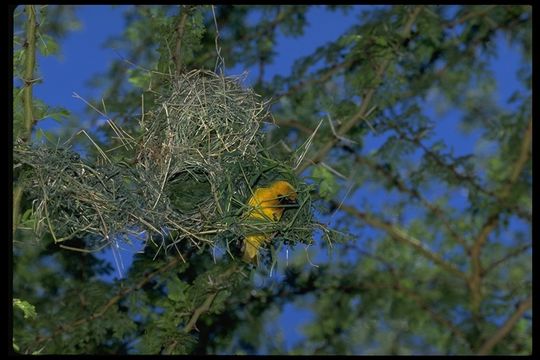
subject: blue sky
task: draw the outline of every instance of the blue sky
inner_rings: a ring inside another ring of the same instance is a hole
[[[100,6],[79,6],[76,14],[82,25],[80,30],[69,33],[60,44],[62,55],[58,57],[38,57],[39,71],[44,83],[35,86],[34,95],[51,106],[61,106],[67,109],[77,118],[81,119],[81,127],[90,122],[85,120],[88,116],[84,111],[87,105],[71,96],[75,92],[85,98],[99,97],[99,89],[90,88],[87,84],[95,74],[106,72],[111,61],[118,59],[118,53],[114,50],[103,46],[107,38],[123,33],[125,22],[122,13],[125,6]],[[358,14],[362,9],[358,6],[345,16],[341,11],[331,12],[319,6],[311,9],[308,14],[308,26],[303,37],[297,38],[288,38],[278,35],[275,63],[268,65],[265,71],[265,79],[269,81],[275,74],[288,75],[295,59],[309,54],[319,46],[333,40],[358,21]],[[499,105],[507,107],[506,101],[515,90],[522,88],[515,75],[520,59],[519,51],[499,35],[496,42],[499,56],[489,63],[496,79]],[[428,101],[423,103],[426,115],[438,118],[437,132],[453,149],[458,156],[475,152],[480,133],[476,132],[465,134],[460,131],[457,111],[451,109],[441,114],[436,112],[434,104]],[[297,330],[301,324],[310,318],[309,312],[297,308],[292,304],[286,306],[281,318],[286,341],[289,346],[303,339]],[[379,146],[385,141],[387,136],[369,136],[366,140],[366,154]],[[248,84],[258,78],[258,68],[252,69],[235,68],[229,69],[228,74],[238,74],[248,69]],[[126,268],[130,265],[133,249],[118,252]],[[50,130],[61,125],[47,119],[39,122],[38,127]],[[366,191],[359,193],[348,201],[354,202],[366,196]],[[109,250],[103,255],[114,264],[114,258]],[[456,207],[464,204],[461,200],[455,199]],[[279,271],[274,277],[272,281],[279,281],[280,276]],[[525,223],[517,226],[527,227]]]

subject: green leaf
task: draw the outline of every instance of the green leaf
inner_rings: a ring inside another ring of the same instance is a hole
[[[148,88],[151,78],[150,74],[147,72],[142,72],[138,69],[134,70],[129,68],[128,73],[129,75],[128,80],[130,83],[136,87],[144,89]],[[161,70],[165,70],[163,67]]]
[[[58,44],[51,36],[47,35],[41,35],[38,40],[38,47],[40,52],[45,56],[54,55],[58,55],[60,51],[60,48]]]
[[[33,216],[33,212],[31,208],[25,211],[22,216],[20,222],[22,226],[30,228],[33,228],[35,223],[35,217]]]
[[[320,196],[324,199],[330,200],[338,193],[339,187],[336,180],[334,175],[326,168],[319,165],[314,170],[312,176],[319,184],[319,192]]]
[[[70,115],[69,111],[63,108],[59,107],[55,108],[51,108],[48,110],[54,111],[45,115],[45,118],[50,118],[56,121],[57,122],[61,122],[62,118],[66,118]]]
[[[15,307],[23,311],[25,320],[26,319],[31,319],[35,318],[37,314],[33,305],[24,300],[19,300],[21,299],[14,298],[13,301],[13,307]]]
[[[373,37],[374,43],[382,47],[386,47],[388,44],[388,42],[385,37]]]
[[[167,295],[169,299],[175,302],[181,302],[185,300],[186,296],[186,290],[189,286],[189,285],[183,282],[175,276],[174,276],[167,282],[168,294],[169,295]]]
[[[337,44],[341,47],[346,47],[346,46],[359,41],[362,39],[362,36],[358,34],[347,34],[349,35],[342,36],[337,42]]]

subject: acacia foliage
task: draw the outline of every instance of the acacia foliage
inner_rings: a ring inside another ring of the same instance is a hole
[[[46,237],[38,243],[21,229],[14,239],[13,295],[35,307],[37,316],[28,320],[14,307],[14,340],[21,353],[160,353],[427,354],[526,354],[532,351],[531,295],[532,291],[531,232],[532,189],[531,34],[532,12],[531,6],[399,6],[365,7],[353,26],[337,38],[296,61],[289,71],[269,79],[263,75],[266,67],[279,59],[276,47],[279,36],[301,37],[307,30],[310,6],[223,6],[209,7],[138,6],[126,8],[126,33],[110,43],[125,50],[130,61],[141,66],[127,69],[123,61],[112,62],[109,73],[95,77],[111,114],[122,113],[125,128],[136,132],[135,114],[141,109],[141,91],[150,92],[145,101],[152,102],[151,88],[160,84],[146,69],[167,72],[216,67],[216,22],[219,52],[226,66],[257,67],[256,92],[274,99],[272,111],[277,126],[266,135],[277,159],[290,157],[287,149],[301,146],[322,122],[298,171],[317,184],[319,219],[348,235],[329,243],[318,239],[307,255],[300,246],[276,280],[261,281],[258,271],[215,262],[209,252],[191,252],[185,265],[177,257],[153,260],[150,249],[137,256],[124,281],[109,283],[98,278],[113,268],[92,255],[61,251]],[[520,52],[519,86],[509,99],[497,99],[497,86],[490,62],[499,56],[499,42],[506,41]],[[311,313],[301,331],[301,341],[286,341],[279,315],[290,306]],[[14,76],[20,76],[25,47],[15,51]],[[327,11],[347,12],[360,10],[350,6],[328,6]],[[456,126],[454,132],[442,131],[444,115]],[[22,120],[24,111],[15,98],[14,117]],[[462,150],[470,134],[477,140],[472,149]],[[23,199],[21,212],[31,208],[31,201]],[[99,139],[107,144],[115,140],[110,136]],[[31,216],[22,217],[23,222],[32,222]],[[34,99],[36,109],[44,108]],[[317,257],[317,268],[310,260]]]

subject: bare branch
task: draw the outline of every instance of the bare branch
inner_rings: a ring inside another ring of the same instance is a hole
[[[334,290],[337,285],[340,292],[351,294],[355,294],[362,293],[368,290],[386,289],[395,291],[414,301],[419,308],[424,311],[435,321],[442,325],[459,338],[470,348],[470,345],[466,335],[454,324],[442,314],[438,312],[428,303],[412,290],[400,284],[401,274],[397,273],[395,268],[383,258],[360,249],[355,249],[385,265],[391,275],[393,281],[389,282],[368,282],[361,280],[357,283],[352,283],[348,280],[346,283],[336,284],[332,282],[317,286],[315,283],[316,276],[309,276],[309,282],[303,283],[301,287],[295,286],[292,291],[289,287],[283,287],[273,296],[282,300],[292,295],[304,295],[310,292],[319,291],[325,292],[328,288]],[[272,301],[267,298],[266,301]]]
[[[412,138],[408,136],[397,126],[391,126],[399,134],[399,138],[414,144],[422,149],[428,158],[434,161],[439,166],[451,172],[455,179],[464,184],[470,185],[475,191],[496,199],[501,202],[501,206],[513,212],[518,216],[530,222],[532,219],[532,215],[515,205],[507,205],[503,203],[501,196],[501,192],[499,192],[487,189],[482,184],[478,184],[473,176],[463,174],[457,170],[456,165],[451,163],[447,163],[440,158],[437,154],[429,149],[417,138]]]
[[[390,273],[396,284],[385,286],[400,292],[407,297],[411,299],[434,320],[447,328],[455,335],[463,340],[470,349],[470,345],[466,335],[454,324],[444,316],[435,310],[420,296],[413,290],[401,285],[400,280],[404,279],[402,275],[397,273],[393,265],[380,256],[370,253],[357,247],[354,247],[355,250],[385,265]],[[371,287],[376,288],[382,284],[373,284]],[[361,285],[364,287],[370,287],[363,284]]]
[[[13,193],[13,213],[12,218],[13,222],[12,226],[13,226],[12,230],[14,236],[18,227],[20,215],[20,208],[21,204],[22,196],[24,192],[24,187],[20,185],[18,185],[14,188]]]
[[[252,28],[248,28],[247,31],[242,32],[241,36],[234,40],[236,44],[246,44],[254,40],[262,37],[267,35],[270,30],[276,28],[285,18],[296,11],[295,6],[287,6],[283,7],[279,5],[276,5],[280,8],[276,16],[272,20],[268,22],[264,22]],[[199,58],[198,63],[202,64],[210,59],[215,56],[215,53],[210,51],[205,53]],[[219,28],[224,27],[228,19],[221,17],[217,20],[217,24]],[[233,51],[230,48],[229,51]]]

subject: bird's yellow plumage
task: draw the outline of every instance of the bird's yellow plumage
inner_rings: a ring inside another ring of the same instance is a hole
[[[297,198],[297,193],[291,184],[286,181],[279,180],[266,187],[257,188],[251,197],[248,202],[249,209],[246,215],[248,218],[259,219],[266,221],[276,222],[280,220],[287,205],[296,204]],[[243,259],[248,262],[256,261],[259,247],[270,238],[270,234],[254,234],[246,236],[244,246]]]

